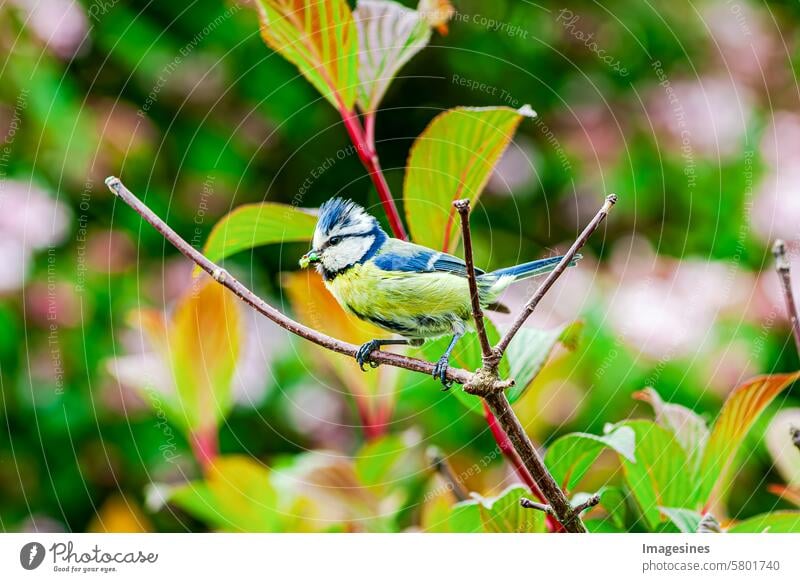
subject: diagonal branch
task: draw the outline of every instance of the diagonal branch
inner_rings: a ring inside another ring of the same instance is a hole
[[[470,208],[470,199],[462,199],[452,202],[460,216],[466,268],[469,285],[473,316],[477,334],[479,338],[484,364],[492,357],[491,345],[488,338],[484,323],[484,317],[480,301],[479,291],[476,277],[469,220]]]
[[[264,301],[226,271],[210,260],[181,237],[130,191],[122,183],[118,178],[112,176],[106,179],[106,185],[115,194],[150,224],[184,255],[213,277],[216,281],[224,286],[257,311],[281,327],[296,335],[335,352],[354,357],[359,346],[333,338],[293,320]],[[426,361],[389,352],[375,351],[370,358],[379,364],[384,364],[427,374],[433,374],[434,364]],[[465,370],[451,367],[447,371],[446,378],[454,383],[465,384],[471,381],[474,374]],[[513,385],[513,380],[498,380],[494,384],[494,390],[503,390]]]
[[[792,286],[790,263],[786,254],[786,244],[780,239],[775,241],[773,248],[773,253],[776,260],[775,266],[781,281],[784,296],[795,342],[799,355],[800,353],[800,318],[794,296]]]
[[[503,336],[493,350],[496,361],[499,362],[513,338],[533,312],[541,300],[574,259],[576,255],[607,216],[613,206],[617,201],[616,194],[610,194],[606,199],[602,207],[576,240],[553,271],[551,271],[517,317],[515,321]]]

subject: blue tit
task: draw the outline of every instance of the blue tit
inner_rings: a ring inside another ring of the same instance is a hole
[[[390,237],[380,226],[376,218],[352,201],[334,198],[321,206],[313,238],[312,249],[299,260],[304,269],[313,263],[324,280],[325,285],[343,308],[358,317],[405,339],[375,339],[362,345],[355,356],[362,369],[373,351],[385,345],[420,345],[427,339],[452,334],[452,340],[435,366],[433,375],[447,387],[446,372],[453,347],[472,325],[472,310],[465,262],[454,256]],[[549,272],[560,262],[561,256],[521,264],[487,273],[476,268],[481,304],[488,309],[508,312],[497,300],[512,282]]]

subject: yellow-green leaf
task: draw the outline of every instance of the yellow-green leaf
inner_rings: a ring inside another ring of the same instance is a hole
[[[484,530],[489,533],[540,533],[545,531],[545,516],[543,512],[522,507],[519,500],[530,495],[529,490],[520,485],[512,485],[495,498],[481,499],[479,507]]]
[[[256,5],[260,16],[261,36],[270,47],[298,67],[301,74],[337,109],[353,110],[358,83],[357,64],[358,41],[355,22],[346,0],[257,0]]]
[[[609,448],[615,451],[622,457],[635,463],[635,433],[631,428],[622,426],[605,435],[600,436],[587,433],[573,433],[565,435],[556,440],[548,447],[544,459],[554,478],[564,490],[569,491],[574,489],[605,448]]]
[[[683,447],[690,459],[692,472],[696,471],[697,465],[705,447],[709,434],[709,430],[704,420],[691,410],[683,406],[664,402],[656,391],[652,388],[647,388],[633,394],[634,399],[649,403],[653,407],[656,423],[673,432],[679,444]]]
[[[770,375],[757,377],[735,388],[728,397],[712,429],[700,463],[696,499],[700,502],[706,503],[719,485],[725,481],[740,445],[749,430],[762,412],[782,390],[800,377],[800,371],[789,374]]]
[[[226,215],[214,226],[204,247],[204,253],[211,261],[216,262],[238,252],[267,244],[306,241],[311,240],[317,220],[316,212],[285,204],[266,202],[264,203],[243,205]]]
[[[728,533],[800,533],[800,512],[796,511],[778,511],[760,515],[740,522],[734,525],[727,530]]]
[[[536,116],[529,106],[517,110],[507,107],[470,108],[462,107],[452,109],[437,116],[417,139],[411,150],[404,186],[404,205],[413,240],[417,243],[436,249],[452,252],[456,246],[460,227],[452,203],[455,199],[468,198],[474,203],[480,195],[498,160],[512,139],[522,118]]]
[[[691,472],[688,468],[688,456],[671,432],[650,421],[644,420],[633,420],[620,425],[634,429],[636,437],[636,460],[632,461],[623,457],[622,461],[625,477],[629,487],[639,505],[646,520],[652,529],[663,519],[659,507],[686,507],[691,500],[692,488]]]
[[[270,482],[269,470],[247,456],[231,456],[229,457],[218,457],[208,469],[206,480],[187,484],[173,491],[170,495],[170,501],[216,529],[227,531],[262,532],[274,532],[281,531],[281,521],[278,509],[278,497]]]

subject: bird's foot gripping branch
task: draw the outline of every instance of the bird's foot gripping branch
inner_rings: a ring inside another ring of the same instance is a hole
[[[550,273],[515,319],[513,324],[494,348],[490,345],[483,321],[473,260],[469,221],[469,201],[459,200],[453,204],[460,215],[474,320],[480,340],[484,365],[475,372],[449,367],[444,371],[446,381],[463,385],[465,391],[480,397],[499,423],[528,472],[560,527],[569,532],[583,533],[587,531],[580,517],[580,510],[573,507],[548,470],[513,411],[504,391],[514,385],[514,380],[499,378],[498,366],[511,340],[535,309],[541,299],[570,264],[581,248],[607,215],[616,200],[616,196],[609,196],[600,210],[563,257],[557,267]],[[105,182],[109,189],[159,232],[178,250],[245,303],[287,331],[332,351],[352,357],[359,355],[359,346],[331,337],[296,321],[271,306],[181,237],[141,201],[117,177],[108,177]],[[435,364],[419,359],[388,352],[374,351],[370,357],[374,362],[427,374],[434,373]]]

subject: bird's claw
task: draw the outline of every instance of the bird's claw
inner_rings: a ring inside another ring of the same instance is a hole
[[[368,363],[371,368],[377,368],[380,364],[369,359],[370,354],[375,350],[380,348],[380,343],[376,340],[372,340],[360,346],[356,353],[355,358],[361,370],[366,371],[364,366]]]
[[[449,359],[445,357],[441,357],[434,366],[433,372],[432,374],[435,379],[440,381],[443,385],[443,391],[449,390],[454,382],[447,379],[447,372],[449,365]]]

